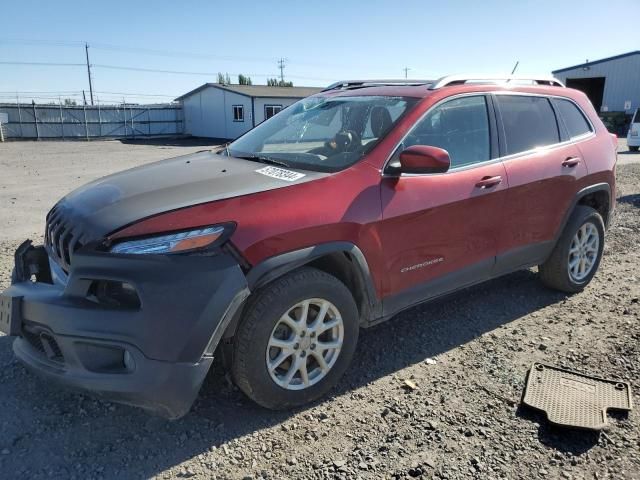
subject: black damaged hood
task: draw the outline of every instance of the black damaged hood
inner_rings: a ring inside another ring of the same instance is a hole
[[[325,177],[326,173],[293,170],[220,155],[205,151],[148,164],[102,178],[80,187],[63,198],[54,209],[61,212],[65,218],[65,222],[82,231],[83,242],[100,239],[113,232],[138,220],[161,213],[189,206],[286,187]],[[267,167],[276,169],[275,174],[282,173],[301,177],[291,181],[256,172]]]

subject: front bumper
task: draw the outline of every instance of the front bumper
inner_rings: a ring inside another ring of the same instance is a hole
[[[249,292],[244,274],[234,258],[222,252],[213,256],[167,255],[118,255],[80,250],[76,254],[65,285],[30,280],[19,276],[3,294],[19,303],[18,337],[14,343],[14,353],[32,371],[59,383],[94,393],[106,399],[142,407],[169,418],[178,418],[188,412],[212,363],[212,355],[225,329]],[[133,308],[101,304],[91,292],[95,281],[125,282],[133,287],[139,298],[139,305]],[[42,267],[47,252],[41,247],[16,255],[16,270],[31,272]]]

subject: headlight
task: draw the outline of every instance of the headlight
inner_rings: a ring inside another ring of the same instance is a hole
[[[110,248],[110,253],[127,254],[164,254],[179,253],[198,249],[212,245],[217,242],[220,243],[232,233],[233,229],[233,225],[204,227],[196,229],[135,240],[130,240],[121,242],[114,245]]]

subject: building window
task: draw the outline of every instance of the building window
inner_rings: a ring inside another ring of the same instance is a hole
[[[242,105],[233,105],[233,121],[236,122],[244,122],[244,106]]]
[[[283,109],[283,105],[265,105],[265,120],[270,118],[279,112]]]

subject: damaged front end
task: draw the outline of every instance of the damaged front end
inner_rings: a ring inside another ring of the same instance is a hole
[[[11,286],[0,295],[0,330],[15,337],[14,353],[30,370],[53,381],[90,392],[108,400],[139,406],[168,418],[179,418],[188,412],[212,363],[214,350],[233,316],[249,293],[244,273],[233,256],[220,248],[206,255],[114,254],[89,242],[77,248],[60,240],[58,250],[47,232],[47,246],[33,246],[30,241],[24,242],[15,252],[15,265]]]

